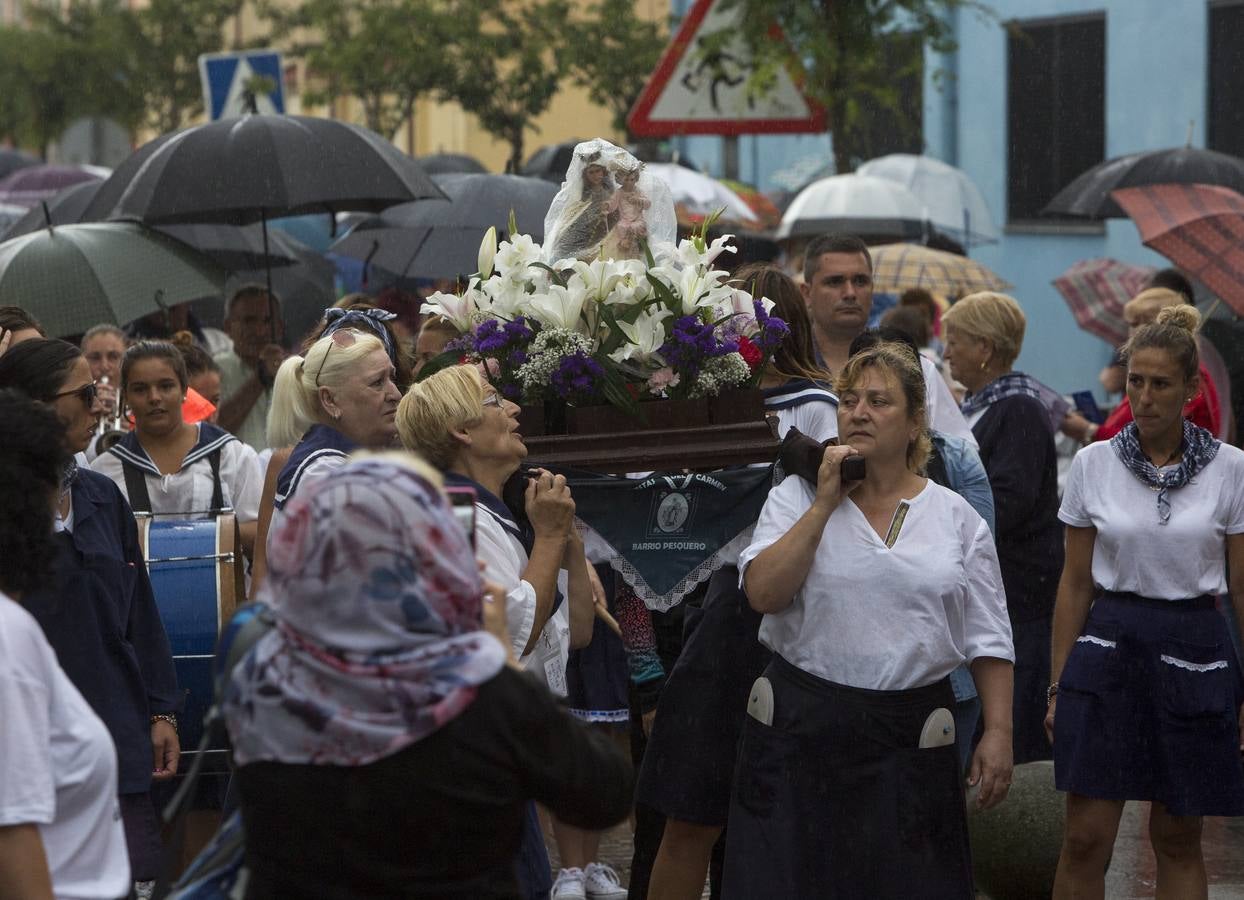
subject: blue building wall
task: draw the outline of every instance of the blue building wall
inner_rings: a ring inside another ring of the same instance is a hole
[[[1204,147],[1207,100],[1208,0],[986,0],[998,17],[993,20],[962,10],[953,21],[960,49],[949,58],[927,55],[924,109],[926,152],[963,169],[978,183],[1003,234],[1000,244],[975,248],[972,254],[1014,284],[1014,293],[1028,313],[1028,332],[1018,366],[1061,391],[1091,389],[1101,394],[1096,375],[1110,357],[1112,347],[1080,329],[1050,281],[1075,262],[1091,257],[1108,256],[1134,264],[1165,265],[1163,258],[1143,247],[1130,220],[1111,220],[1100,231],[1050,230],[1039,232],[1005,229],[1007,169],[1007,35],[1000,22],[1012,19],[1023,21],[1106,13],[1106,155],[1111,157],[1134,151],[1184,145],[1192,121],[1192,144]],[[774,178],[789,167],[832,160],[830,137],[824,135],[743,137],[740,142],[740,177],[767,190],[783,187]],[[681,151],[714,175],[722,175],[721,140],[712,136],[676,140]],[[671,0],[675,15],[686,13],[690,0]]]
[[[1000,25],[962,11],[955,22],[959,48],[953,60],[929,55],[926,70],[925,109],[926,152],[963,169],[978,183],[1003,233],[1000,244],[976,248],[972,254],[1013,283],[1028,316],[1028,332],[1018,366],[1061,391],[1091,388],[1101,394],[1095,375],[1110,357],[1111,347],[1080,329],[1050,281],[1072,264],[1088,257],[1107,256],[1131,263],[1165,266],[1165,259],[1142,246],[1131,220],[1110,220],[1099,233],[1036,233],[1005,227],[1007,168],[1007,37]],[[1207,81],[1207,0],[988,0],[1000,18],[1027,21],[1104,12],[1106,16],[1106,155],[1112,157],[1130,152],[1184,145],[1191,121],[1193,145],[1204,146]],[[933,84],[934,70],[941,67],[953,75],[942,93]]]

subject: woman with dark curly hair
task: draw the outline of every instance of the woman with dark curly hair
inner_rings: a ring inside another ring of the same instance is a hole
[[[66,674],[106,725],[118,750],[120,803],[134,877],[139,882],[155,880],[160,864],[159,824],[149,793],[152,781],[173,778],[180,754],[175,718],[180,702],[169,643],[159,616],[130,507],[111,479],[69,462],[62,472],[56,515],[56,580],[23,594],[22,603],[42,627]],[[10,348],[0,359],[0,388],[14,388],[54,409],[65,429],[59,449],[67,456],[82,451],[93,437],[101,409],[87,361],[78,348],[63,341],[38,339]]]
[[[63,448],[64,427],[53,410],[15,390],[0,390],[0,722],[0,843],[0,882],[7,895],[43,900],[54,897],[117,898],[128,891],[129,867],[116,792],[117,770],[115,748],[106,728],[59,666],[55,652],[33,617],[18,604],[50,581],[57,548],[53,539],[53,515],[62,469],[69,457]]]

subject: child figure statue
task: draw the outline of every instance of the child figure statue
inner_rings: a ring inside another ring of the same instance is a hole
[[[642,257],[642,243],[649,235],[645,216],[652,200],[638,187],[644,164],[634,159],[619,158],[611,161],[610,170],[618,182],[618,188],[611,196],[606,206],[607,217],[613,224],[602,245],[601,252],[604,257],[612,259],[637,259]]]

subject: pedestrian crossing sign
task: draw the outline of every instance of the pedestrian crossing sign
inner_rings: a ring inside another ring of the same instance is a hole
[[[210,120],[239,116],[251,111],[272,114],[283,114],[285,110],[282,60],[280,52],[265,49],[240,52],[202,54],[197,58],[204,97],[204,106]]]

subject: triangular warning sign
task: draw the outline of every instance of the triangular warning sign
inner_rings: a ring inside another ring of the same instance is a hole
[[[792,74],[784,69],[778,71],[775,85],[763,96],[754,96],[748,89],[751,56],[737,26],[738,9],[723,9],[724,0],[696,0],[627,118],[628,128],[637,137],[659,137],[683,134],[821,133],[828,127],[825,110],[806,96]],[[702,39],[723,30],[734,35],[720,50],[709,53],[702,52]],[[771,39],[785,40],[775,25],[771,32]]]

